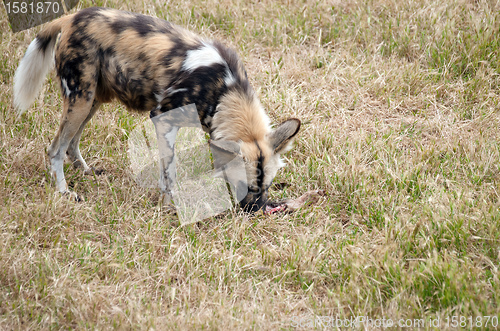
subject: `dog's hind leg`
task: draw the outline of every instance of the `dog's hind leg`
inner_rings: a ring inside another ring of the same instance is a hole
[[[57,190],[61,193],[69,193],[68,187],[65,179],[63,167],[64,159],[71,142],[77,135],[81,127],[83,131],[84,123],[90,119],[92,111],[96,111],[92,108],[93,100],[88,100],[85,98],[79,98],[70,102],[68,97],[63,97],[63,112],[59,129],[51,145],[48,150],[48,155],[50,160],[51,174],[55,181]],[[76,200],[80,199],[76,196],[74,196]]]
[[[72,139],[69,145],[66,153],[69,159],[75,168],[79,168],[83,170],[87,174],[91,174],[93,169],[89,167],[83,158],[80,152],[79,145],[80,139],[85,126],[96,112],[101,104],[101,102],[96,99],[94,100],[89,113],[80,126],[80,127]],[[100,174],[101,171],[96,171],[97,174]]]

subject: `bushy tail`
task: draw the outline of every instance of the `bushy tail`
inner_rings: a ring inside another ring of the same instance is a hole
[[[37,36],[31,43],[28,48],[16,71],[14,78],[14,105],[21,113],[29,107],[38,95],[47,74],[51,70],[54,65],[54,48],[57,37],[63,26],[71,16],[66,16],[48,24]]]

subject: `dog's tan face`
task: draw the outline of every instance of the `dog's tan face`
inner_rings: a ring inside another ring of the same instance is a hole
[[[294,138],[300,129],[300,121],[296,119],[289,119],[281,124],[264,138],[258,141],[233,143],[234,142],[212,141],[212,151],[214,155],[216,169],[221,169],[225,167],[223,176],[235,187],[237,198],[240,202],[241,207],[248,212],[254,212],[265,208],[268,201],[268,190],[277,172],[283,165],[279,155],[290,149]],[[243,163],[235,163],[231,164],[232,161],[239,158]]]

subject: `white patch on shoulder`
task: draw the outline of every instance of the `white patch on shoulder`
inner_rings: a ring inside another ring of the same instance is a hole
[[[209,43],[203,42],[203,47],[195,50],[191,50],[187,52],[187,56],[183,63],[182,68],[183,70],[191,72],[200,67],[209,66],[216,64],[225,64],[227,65],[215,47]]]

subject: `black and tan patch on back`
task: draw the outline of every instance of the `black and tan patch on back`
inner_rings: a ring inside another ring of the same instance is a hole
[[[108,102],[115,96],[130,109],[148,111],[156,107],[158,95],[176,81],[187,50],[196,48],[199,44],[198,38],[193,34],[166,21],[145,15],[123,12],[102,8],[87,8],[75,14],[71,23],[71,29],[63,31],[56,56],[58,74],[62,80],[64,79],[68,88],[78,97],[86,90],[96,90],[96,97],[103,102]]]

